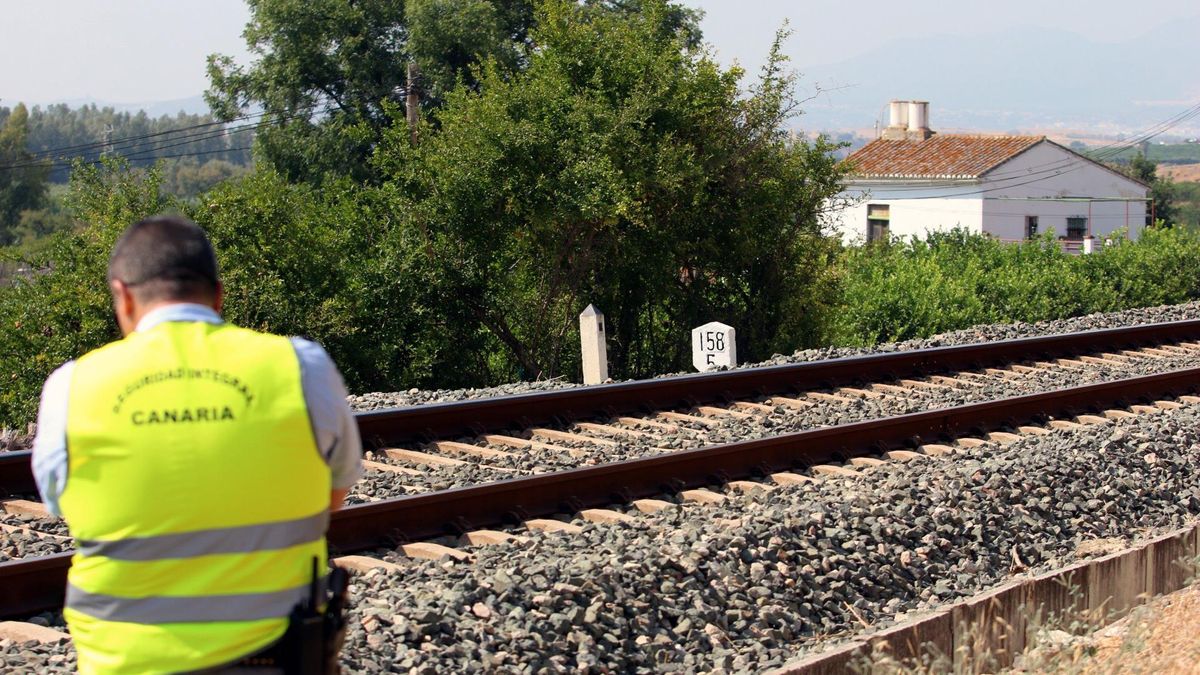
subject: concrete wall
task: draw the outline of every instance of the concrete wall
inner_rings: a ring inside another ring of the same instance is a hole
[[[867,208],[869,204],[888,204],[890,209],[890,234],[906,237],[923,237],[932,231],[945,231],[960,227],[977,234],[983,231],[983,202],[979,195],[955,197],[952,192],[973,192],[979,189],[976,182],[952,188],[936,187],[919,190],[908,189],[890,190],[885,186],[863,184],[851,185],[844,195],[856,199],[856,204],[834,215],[834,229],[847,244],[865,242],[867,230]]]
[[[1056,236],[1066,236],[1067,217],[1089,217],[1090,233],[1099,238],[1126,227],[1135,239],[1144,227],[1147,206],[1145,200],[1148,191],[1138,183],[1105,168],[1084,160],[1060,147],[1050,143],[1042,143],[988,173],[981,188],[989,191],[984,194],[983,220],[985,232],[1002,239],[1024,239],[1026,216],[1039,216],[1039,232],[1053,231]],[[1067,200],[1082,197],[1084,201]]]

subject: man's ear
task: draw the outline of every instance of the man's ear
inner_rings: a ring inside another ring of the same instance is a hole
[[[114,279],[109,281],[110,290],[112,294],[114,311],[119,326],[123,335],[127,335],[133,331],[136,325],[134,319],[136,312],[136,301],[130,289],[123,281]]]
[[[215,291],[213,299],[213,308],[217,313],[221,312],[223,304],[223,287],[222,283],[218,281],[215,287]]]

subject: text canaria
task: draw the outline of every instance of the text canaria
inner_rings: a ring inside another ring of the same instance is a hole
[[[209,422],[215,422],[235,419],[232,409],[227,406],[222,408],[213,407],[189,409],[137,410],[132,413],[131,418],[134,425],[144,425],[174,423]]]

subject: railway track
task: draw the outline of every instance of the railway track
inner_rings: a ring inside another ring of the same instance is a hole
[[[855,469],[842,466],[908,458],[915,450],[933,454],[949,450],[948,443],[1004,442],[1034,422],[1064,424],[1082,413],[1121,415],[1126,407],[1188,392],[1200,373],[1195,367],[1047,392],[736,441],[712,444],[708,432],[749,416],[769,416],[775,409],[804,410],[824,404],[847,405],[865,401],[902,401],[928,391],[980,388],[1014,379],[1074,373],[1094,365],[1120,370],[1122,364],[1200,358],[1200,320],[774,367],[359,414],[360,429],[371,448],[393,462],[382,470],[402,477],[427,466],[448,455],[496,461],[496,444],[517,451],[543,451],[586,457],[595,449],[619,447],[614,438],[641,438],[655,452],[623,461],[536,475],[500,475],[504,480],[351,506],[333,517],[330,542],[342,554],[460,534],[467,542],[503,540],[507,535],[488,528],[555,528],[554,513],[579,514],[595,519],[618,519],[617,503],[648,511],[663,502],[659,497],[699,501],[720,499],[719,490],[811,480],[805,472],[849,474]],[[0,615],[18,617],[60,604],[69,553],[0,563]],[[0,454],[0,485],[6,495],[26,495],[33,490],[26,453]],[[682,447],[659,448],[653,444],[673,435],[691,439]],[[441,548],[425,547],[422,554],[443,555]]]

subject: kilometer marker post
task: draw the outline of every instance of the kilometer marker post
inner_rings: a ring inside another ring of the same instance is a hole
[[[733,327],[717,322],[711,322],[696,328],[692,331],[693,365],[701,373],[721,367],[731,368],[737,365],[737,360],[735,336],[736,331]]]
[[[582,358],[583,381],[585,385],[599,384],[608,379],[608,372],[605,323],[604,315],[590,303],[583,313],[579,316]]]

